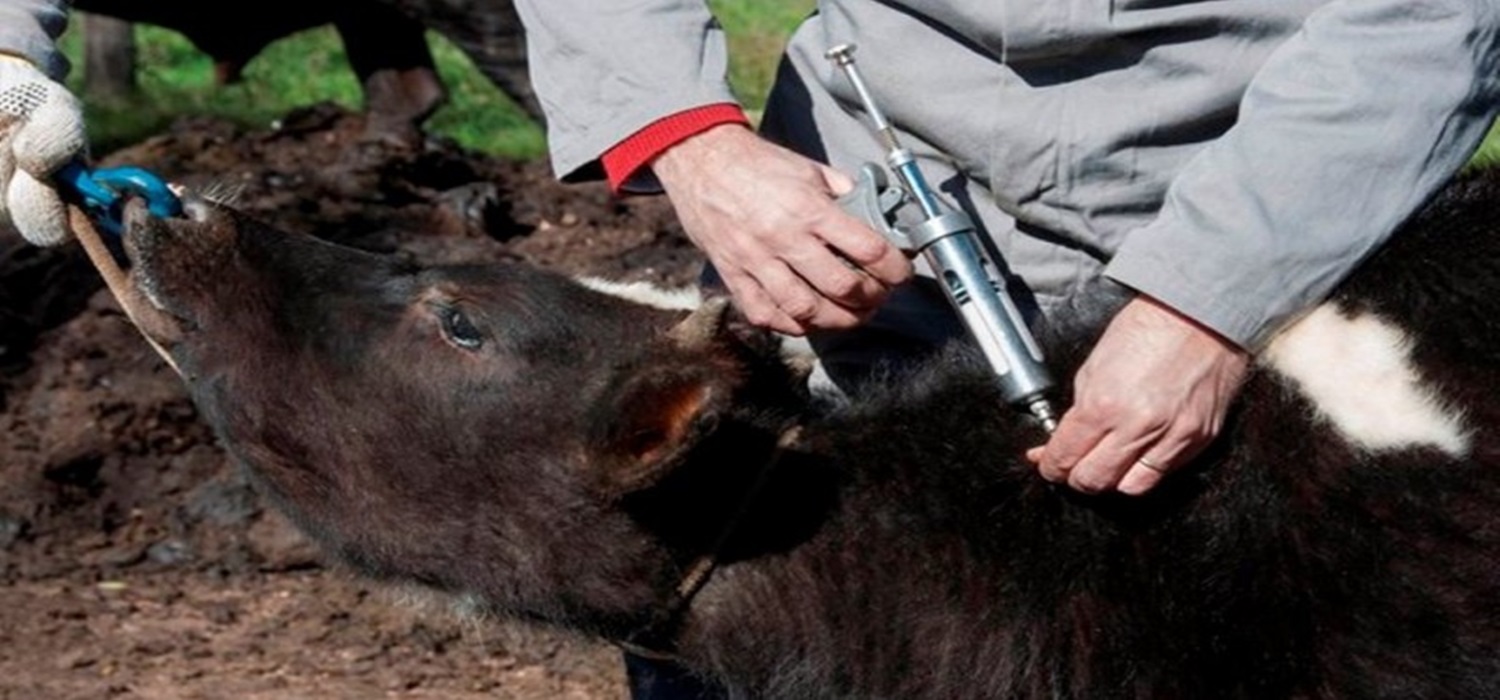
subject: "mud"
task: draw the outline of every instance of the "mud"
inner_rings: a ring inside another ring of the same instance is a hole
[[[466,614],[452,601],[367,582],[319,560],[316,552],[274,512],[220,450],[176,379],[126,321],[76,247],[43,251],[0,236],[0,698],[624,698],[617,652],[603,645]],[[292,113],[269,129],[245,130],[215,119],[187,119],[147,141],[99,159],[102,164],[139,164],[180,183],[229,195],[239,207],[284,229],[305,232],[356,247],[429,261],[522,259],[565,272],[674,286],[691,284],[701,261],[660,199],[615,200],[601,185],[557,185],[545,163],[502,162],[432,138],[415,151],[360,143],[361,117],[327,105]]]

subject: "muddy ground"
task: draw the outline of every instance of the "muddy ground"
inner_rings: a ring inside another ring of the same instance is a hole
[[[127,322],[77,248],[38,250],[0,232],[0,699],[139,698],[624,698],[617,654],[607,646],[496,621],[466,617],[441,600],[360,581],[346,571],[320,562],[315,551],[267,506],[216,445],[177,381]],[[557,185],[545,163],[505,163],[432,139],[417,150],[359,143],[360,117],[326,105],[292,114],[268,130],[245,130],[217,120],[185,119],[160,136],[100,159],[103,164],[137,164],[192,187],[228,192],[239,207],[285,229],[303,231],[353,246],[431,261],[522,259],[571,273],[680,285],[690,283],[700,261],[659,199],[614,201],[601,186]]]

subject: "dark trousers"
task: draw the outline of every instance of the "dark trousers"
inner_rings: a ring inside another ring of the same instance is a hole
[[[728,697],[727,692],[694,676],[681,667],[668,661],[659,661],[625,653],[624,657],[630,694],[632,700],[722,700]]]

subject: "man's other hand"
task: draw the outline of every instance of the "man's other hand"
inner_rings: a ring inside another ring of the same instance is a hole
[[[1076,376],[1073,404],[1046,445],[1027,452],[1045,478],[1091,494],[1115,489],[1130,495],[1140,495],[1154,487],[1166,473],[1192,459],[1215,438],[1248,370],[1249,354],[1218,335],[1150,298],[1137,296],[1116,315]]]

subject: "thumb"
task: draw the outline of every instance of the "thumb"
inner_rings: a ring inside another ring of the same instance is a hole
[[[40,246],[49,246],[61,243],[69,238],[66,208],[55,189],[49,184],[38,180],[19,168],[14,174],[5,194],[5,208],[14,227],[30,243]]]

